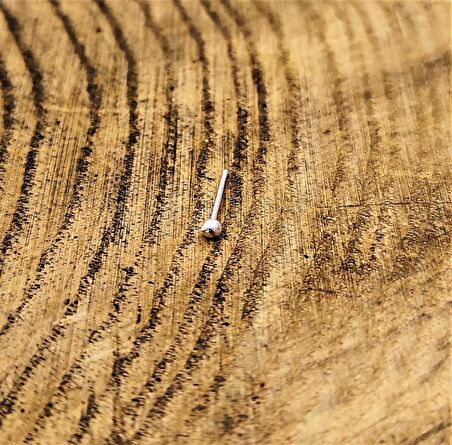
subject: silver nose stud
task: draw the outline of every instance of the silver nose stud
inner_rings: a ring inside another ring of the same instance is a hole
[[[221,178],[213,208],[210,218],[205,221],[200,230],[205,238],[211,239],[219,236],[222,228],[221,223],[217,219],[218,214],[221,203],[226,181],[228,173],[228,170],[224,169]]]

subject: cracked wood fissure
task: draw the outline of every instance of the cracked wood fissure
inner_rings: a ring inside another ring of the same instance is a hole
[[[450,434],[449,386],[451,177],[449,84],[450,62],[450,2],[257,0],[43,0],[39,2],[0,0],[0,367],[0,444],[228,444],[303,444],[446,443]],[[220,239],[208,241],[198,235],[198,227],[209,215],[223,167],[230,173],[219,218],[224,226]]]

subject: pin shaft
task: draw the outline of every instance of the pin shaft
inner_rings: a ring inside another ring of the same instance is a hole
[[[216,197],[211,215],[211,219],[217,219],[223,195],[227,177],[228,173],[228,170],[224,169],[222,173]]]

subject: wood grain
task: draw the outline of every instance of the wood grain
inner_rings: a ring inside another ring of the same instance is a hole
[[[450,2],[388,1],[92,0],[0,0],[0,18],[0,290],[0,444],[404,444],[441,444],[450,440],[450,233],[451,223],[450,80]],[[222,167],[231,169],[221,219],[224,223],[223,235],[213,242],[202,239],[197,230],[209,213]]]

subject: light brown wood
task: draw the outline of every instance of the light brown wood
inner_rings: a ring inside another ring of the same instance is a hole
[[[440,444],[450,440],[450,183],[450,2],[241,1],[19,1],[1,0],[0,15],[0,186],[0,300],[0,444],[359,444]],[[214,242],[199,237],[198,228],[209,214],[222,168],[231,170],[221,217],[225,232]]]

